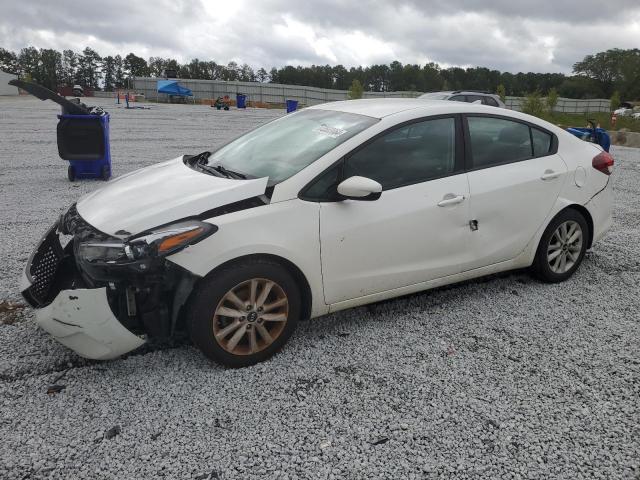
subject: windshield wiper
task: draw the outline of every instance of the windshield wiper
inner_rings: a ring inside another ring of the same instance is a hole
[[[229,178],[246,179],[247,179],[247,175],[225,168],[223,165],[219,164],[214,166],[207,165],[208,167],[216,170]]]
[[[242,179],[247,179],[247,175],[225,168],[222,164],[214,165],[209,165],[207,162],[211,154],[208,150],[199,154],[189,157],[186,161],[191,166],[212,174],[218,176],[222,176],[227,178]]]
[[[203,163],[208,159],[211,154],[211,152],[209,151],[205,151],[198,154],[186,158],[186,162],[188,162],[190,166],[199,165]]]

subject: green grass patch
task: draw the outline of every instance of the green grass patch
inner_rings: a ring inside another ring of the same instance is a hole
[[[614,130],[627,129],[632,132],[640,132],[640,121],[629,117],[622,117],[618,116],[616,126],[612,127],[610,122],[611,116],[608,112],[604,112],[581,114],[572,114],[555,112],[552,114],[544,112],[540,117],[550,122],[565,128],[568,127],[589,127],[588,120],[593,120],[603,128],[607,130]]]

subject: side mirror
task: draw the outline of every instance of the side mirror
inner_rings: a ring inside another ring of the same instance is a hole
[[[362,200],[371,201],[380,198],[382,191],[382,185],[374,180],[365,177],[357,176],[353,176],[341,182],[337,187],[337,191],[343,198],[355,200]]]

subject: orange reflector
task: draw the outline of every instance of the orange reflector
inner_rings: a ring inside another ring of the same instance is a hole
[[[204,230],[201,226],[199,228],[172,236],[165,239],[159,244],[158,248],[158,252],[167,252],[188,242],[194,238],[199,236]]]

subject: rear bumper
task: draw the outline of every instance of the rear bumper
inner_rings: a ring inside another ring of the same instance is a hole
[[[36,310],[36,320],[38,325],[54,337],[59,342],[85,358],[104,360],[112,359],[137,348],[142,345],[145,341],[125,328],[114,315],[107,300],[106,288],[62,290],[48,306]]]

